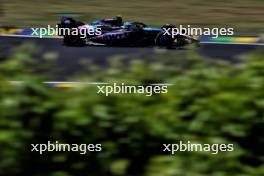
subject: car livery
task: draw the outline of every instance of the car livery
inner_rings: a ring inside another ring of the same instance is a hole
[[[84,28],[94,30],[100,28],[100,33],[96,33],[95,35],[88,35],[84,38],[79,36],[67,35],[63,36],[64,38],[64,44],[67,46],[82,46],[90,44],[97,44],[111,46],[155,46],[168,47],[170,48],[174,46],[178,47],[182,47],[189,44],[199,44],[199,41],[190,36],[181,35],[177,35],[176,38],[172,38],[172,36],[166,34],[164,29],[173,25],[165,25],[162,27],[150,27],[143,23],[139,22],[122,22],[122,20],[113,18],[114,19],[107,19],[97,20],[88,24],[85,24],[81,22],[77,22],[70,18],[65,18],[60,21],[59,27],[73,28],[84,29]]]

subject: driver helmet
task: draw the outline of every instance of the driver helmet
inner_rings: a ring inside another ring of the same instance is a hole
[[[118,24],[119,26],[123,25],[123,20],[121,15],[117,15],[119,16],[116,16],[117,22],[118,20]]]

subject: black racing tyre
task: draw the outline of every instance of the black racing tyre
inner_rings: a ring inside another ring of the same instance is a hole
[[[65,46],[76,46],[80,47],[85,46],[85,39],[84,39],[77,35],[65,35],[63,39],[63,42]]]
[[[176,40],[176,46],[178,47],[182,47],[186,45],[187,44],[184,37],[178,36],[177,35],[175,42]]]
[[[171,47],[173,44],[174,39],[169,35],[164,35],[164,32],[160,32],[156,37],[155,40],[155,44],[156,46],[165,47]]]

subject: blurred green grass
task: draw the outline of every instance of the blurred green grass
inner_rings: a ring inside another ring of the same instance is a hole
[[[235,27],[236,31],[243,32],[263,32],[264,22],[263,15],[264,17],[264,4],[263,0],[190,0],[170,0],[166,1],[158,0],[146,0],[142,1],[138,0],[123,1],[119,0],[99,0],[101,1],[91,0],[87,1],[83,0],[72,0],[62,1],[48,0],[44,1],[38,0],[26,0],[22,2],[21,0],[14,0],[10,1],[2,0],[0,9],[1,13],[0,24],[4,25],[29,26],[40,26],[50,24],[56,24],[58,17],[54,14],[59,13],[71,12],[83,14],[82,15],[79,20],[89,21],[98,18],[110,17],[121,14],[127,20],[132,20],[143,21],[152,25],[161,25],[165,23],[182,24],[189,24],[199,26],[224,26]]]
[[[264,170],[263,154],[264,114],[264,68],[263,49],[244,57],[243,62],[235,64],[215,59],[211,60],[192,52],[169,52],[150,55],[143,60],[134,60],[128,63],[118,57],[109,59],[109,68],[100,67],[92,63],[87,68],[89,72],[84,72],[82,80],[86,82],[93,82],[97,81],[144,85],[152,83],[172,83],[167,94],[156,94],[150,97],[139,94],[113,94],[109,97],[98,95],[96,86],[85,86],[74,89],[58,89],[49,87],[40,83],[45,80],[52,80],[48,76],[43,79],[43,75],[37,72],[37,65],[36,53],[40,47],[28,44],[15,49],[11,57],[0,62],[0,156],[7,159],[0,160],[0,175],[9,176],[25,175],[30,176],[176,176],[263,176]],[[76,143],[80,144],[101,143],[103,147],[103,152],[88,152],[84,157],[77,152],[52,152],[41,156],[30,151],[30,144],[45,144],[48,140],[71,144]],[[205,152],[180,152],[173,156],[166,152],[162,152],[163,144],[177,144],[179,140],[198,143],[219,144],[234,144],[236,149],[232,152],[222,152],[216,155]],[[21,80],[23,84],[10,84],[10,80]],[[46,54],[48,64],[54,56]],[[41,69],[44,64],[38,64]]]

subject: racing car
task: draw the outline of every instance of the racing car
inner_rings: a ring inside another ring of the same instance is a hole
[[[100,33],[95,33],[92,35],[88,34],[84,37],[80,35],[75,35],[67,34],[63,35],[63,39],[64,45],[69,46],[76,46],[95,45],[118,46],[157,46],[170,48],[175,47],[182,47],[186,45],[193,44],[199,45],[199,41],[191,36],[179,34],[173,37],[170,35],[166,34],[165,30],[169,28],[173,28],[173,25],[167,24],[161,27],[150,27],[145,24],[141,22],[123,22],[121,17],[112,18],[108,19],[103,19],[94,21],[88,24],[82,23],[70,18],[63,17],[58,25],[58,28],[76,29],[80,30],[85,29],[100,29]]]

